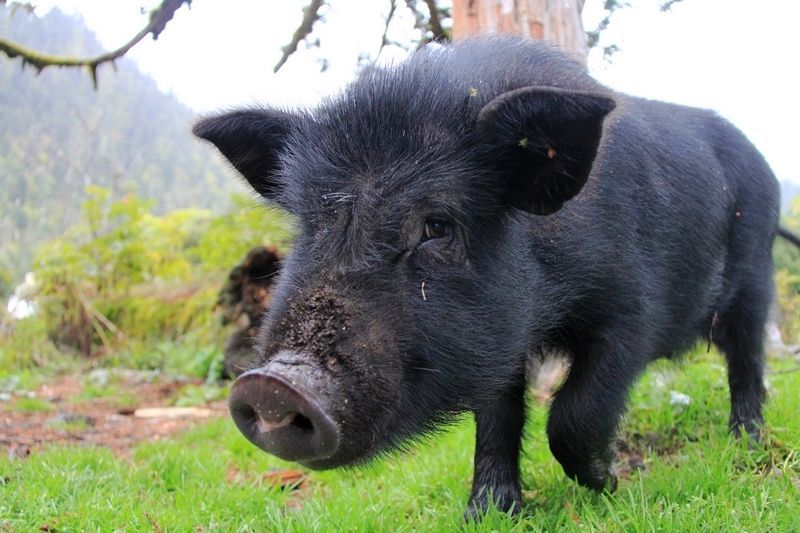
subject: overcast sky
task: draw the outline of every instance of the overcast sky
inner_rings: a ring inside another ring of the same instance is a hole
[[[664,0],[628,0],[632,6],[617,13],[603,40],[621,48],[608,64],[597,52],[590,57],[589,68],[598,79],[615,89],[642,96],[714,109],[740,127],[767,157],[779,179],[800,183],[800,164],[797,160],[800,118],[800,42],[796,25],[800,24],[800,0],[685,0],[665,14],[657,8]],[[299,21],[305,0],[193,0],[191,10],[182,7],[157,42],[145,41],[128,55],[162,87],[199,112],[256,102],[283,105],[312,105],[324,95],[333,93],[354,76],[359,55],[365,53],[375,57],[383,30],[383,18],[390,2],[379,0],[336,0],[312,38],[320,38],[322,49],[305,49],[303,43],[277,76],[271,71]],[[52,4],[79,11],[107,49],[121,45],[147,22],[139,7],[158,4],[152,0],[41,0],[37,2],[42,12]],[[409,14],[400,1],[399,16],[391,28],[390,38],[406,42],[415,36]],[[586,0],[585,27],[592,28],[600,17],[603,0]],[[381,54],[381,61],[400,60],[405,52],[392,47]],[[329,61],[328,71],[320,73],[320,60]],[[103,70],[100,78],[113,75],[111,69]]]

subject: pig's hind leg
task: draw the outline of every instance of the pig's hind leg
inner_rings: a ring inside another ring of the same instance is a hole
[[[762,418],[762,406],[765,396],[763,380],[764,354],[764,335],[771,299],[771,282],[767,277],[760,281],[756,280],[743,286],[734,297],[730,306],[718,316],[717,322],[712,331],[712,339],[725,356],[727,363],[731,405],[729,424],[730,429],[736,436],[740,436],[743,429],[753,438],[758,439]]]

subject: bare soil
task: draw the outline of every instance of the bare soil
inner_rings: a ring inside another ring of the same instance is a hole
[[[617,459],[615,465],[616,474],[621,479],[629,479],[633,472],[639,470],[646,470],[646,458],[655,455],[665,458],[674,457],[685,444],[675,429],[666,434],[651,432],[644,434],[636,432],[631,433],[627,432],[620,435],[616,443]]]
[[[185,430],[210,416],[222,416],[228,412],[224,401],[210,402],[195,412],[202,416],[173,416],[170,409],[165,410],[164,416],[146,417],[135,416],[136,408],[167,407],[181,388],[190,385],[201,385],[202,381],[158,379],[150,383],[135,378],[116,382],[113,390],[121,392],[99,398],[83,399],[85,376],[63,376],[40,386],[36,390],[15,392],[4,401],[0,401],[0,452],[17,457],[25,457],[42,448],[51,445],[87,445],[107,447],[119,455],[126,456],[134,445],[142,441],[156,441]],[[30,398],[36,398],[48,410],[33,410],[24,406]]]

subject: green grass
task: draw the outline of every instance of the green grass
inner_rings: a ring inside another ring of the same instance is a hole
[[[281,490],[264,481],[264,473],[273,468],[297,468],[264,455],[243,439],[227,419],[210,421],[172,440],[138,445],[128,458],[116,458],[108,450],[76,447],[53,447],[19,460],[0,456],[0,530],[29,531],[48,525],[64,531],[152,530],[157,527],[164,531],[215,530],[291,531],[474,530],[523,531],[597,530],[604,531],[796,531],[800,526],[800,373],[794,360],[771,361],[771,367],[782,372],[770,374],[766,437],[760,446],[737,441],[727,435],[728,398],[725,371],[718,356],[697,353],[683,366],[659,362],[637,384],[620,436],[640,448],[646,468],[622,479],[616,493],[596,495],[567,480],[548,451],[544,433],[546,410],[540,406],[532,407],[522,463],[526,505],[522,517],[512,518],[492,510],[479,525],[461,520],[470,485],[474,427],[468,418],[412,450],[357,469],[307,473],[308,481],[301,491]],[[690,396],[689,406],[671,405],[670,390]]]
[[[213,401],[227,398],[229,388],[226,386],[222,386],[212,383],[205,383],[202,385],[195,385],[191,384],[181,387],[170,400],[171,404],[178,407],[198,406]]]
[[[52,411],[56,408],[51,402],[35,397],[20,397],[12,404],[15,410],[27,412],[47,412]]]
[[[80,417],[72,419],[70,418],[58,418],[57,418],[48,422],[49,426],[59,429],[68,433],[81,433],[91,428],[90,420]]]

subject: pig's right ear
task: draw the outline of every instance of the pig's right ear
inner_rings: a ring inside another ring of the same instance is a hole
[[[266,109],[252,109],[235,111],[205,118],[196,123],[192,130],[195,135],[214,144],[222,154],[244,177],[256,192],[269,199],[275,199],[278,187],[275,175],[279,165],[279,156],[291,131],[295,127],[296,117],[290,113]]]

